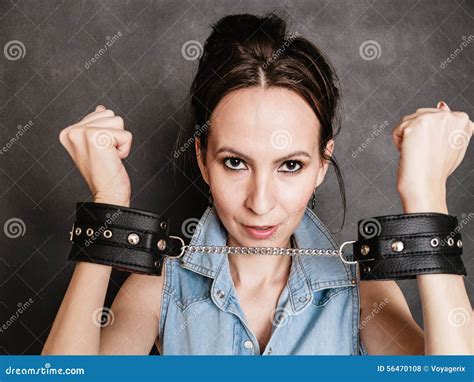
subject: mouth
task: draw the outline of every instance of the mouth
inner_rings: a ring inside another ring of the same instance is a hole
[[[272,236],[276,231],[278,227],[278,225],[270,226],[251,226],[243,225],[248,235],[252,237],[254,239],[260,239],[258,240],[266,239]]]

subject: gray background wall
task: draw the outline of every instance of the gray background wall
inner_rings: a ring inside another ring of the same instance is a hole
[[[397,152],[391,141],[391,130],[399,119],[421,107],[435,107],[438,100],[445,100],[452,109],[468,112],[473,120],[473,43],[456,52],[473,31],[474,2],[466,1],[230,1],[75,1],[0,1],[0,145],[5,147],[14,137],[18,138],[0,156],[0,221],[4,227],[11,218],[20,219],[20,237],[10,238],[1,230],[0,297],[0,324],[4,324],[13,315],[19,316],[0,333],[0,354],[38,354],[42,348],[73,271],[73,265],[66,261],[70,247],[68,233],[73,222],[76,201],[90,200],[89,190],[58,139],[60,130],[78,120],[101,102],[125,119],[126,126],[134,135],[132,152],[126,163],[133,187],[133,206],[172,216],[172,232],[179,233],[184,219],[201,216],[207,199],[196,187],[195,181],[174,168],[170,160],[171,148],[189,110],[183,104],[198,62],[184,59],[181,50],[186,41],[197,40],[203,44],[210,32],[209,25],[225,15],[244,12],[262,14],[276,8],[288,17],[292,31],[301,33],[323,49],[337,68],[343,91],[343,130],[336,141],[336,153],[345,177],[349,207],[345,227],[334,236],[339,242],[356,238],[358,220],[365,217],[402,212],[396,188]],[[448,205],[450,213],[459,217],[472,213],[474,186],[472,143],[460,167],[448,180]],[[332,171],[317,194],[317,214],[334,233],[341,225],[342,211],[335,178]],[[463,226],[464,260],[469,272],[466,285],[472,299],[474,275],[472,256],[474,248],[474,224],[471,219]],[[416,281],[399,281],[417,322],[422,323],[421,309]],[[107,297],[108,305],[127,275],[114,270]],[[86,63],[119,31],[121,36],[87,69]],[[360,54],[360,47],[369,40],[375,40],[376,58]],[[18,40],[20,55],[3,49],[13,40]],[[355,158],[352,153],[371,137],[375,138]],[[386,120],[388,124],[377,137],[372,132]],[[17,132],[30,122],[31,126],[20,136]],[[175,183],[170,180],[174,169],[178,175]],[[442,64],[451,55],[455,55],[451,62]]]

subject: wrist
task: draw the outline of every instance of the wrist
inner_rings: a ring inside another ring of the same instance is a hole
[[[410,213],[433,212],[448,214],[448,210],[446,200],[446,191],[444,187],[434,187],[423,192],[418,190],[412,193],[400,192],[400,196],[404,213]]]
[[[130,200],[128,199],[124,199],[118,198],[120,199],[112,198],[94,198],[93,201],[95,203],[102,203],[115,205],[125,207],[130,207]]]

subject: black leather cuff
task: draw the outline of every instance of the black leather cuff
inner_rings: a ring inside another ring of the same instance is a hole
[[[76,220],[70,233],[70,239],[73,244],[68,260],[83,261],[113,266],[118,269],[135,273],[161,275],[162,266],[164,257],[171,254],[175,251],[172,247],[169,235],[169,219],[150,212],[137,209],[102,203],[88,202],[78,202],[76,206]]]
[[[413,278],[420,274],[445,273],[467,275],[462,259],[462,242],[456,216],[437,213],[414,213],[406,214],[381,216],[360,220],[358,224],[358,240],[344,243],[353,243],[353,257],[358,266],[360,280],[408,279]],[[184,241],[180,238],[169,235],[169,219],[144,210],[101,203],[87,202],[77,202],[76,220],[72,228],[70,240],[74,242],[68,260],[83,261],[107,265],[129,272],[156,275],[161,275],[164,257],[181,257]],[[342,250],[342,246],[339,252],[343,261]]]
[[[360,280],[401,279],[410,279],[422,274],[445,273],[463,275],[467,275],[462,259],[462,241],[456,216],[438,213],[412,213],[406,214],[381,216],[360,220],[358,224],[358,239],[353,246],[354,258],[359,262]]]

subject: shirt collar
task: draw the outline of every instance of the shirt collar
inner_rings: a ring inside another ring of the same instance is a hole
[[[312,301],[312,292],[319,289],[351,284],[352,277],[350,268],[342,262],[339,257],[328,257],[295,255],[293,259],[288,280],[289,298],[292,310],[296,313],[301,310]],[[215,303],[223,309],[228,305],[228,298],[232,293],[233,284],[230,274],[227,255],[201,252],[191,252],[187,249],[181,260],[181,267],[188,269],[200,274],[214,279],[211,292]],[[328,230],[311,209],[306,208],[304,215],[294,232],[293,238],[297,248],[337,249],[336,243]],[[210,246],[225,246],[227,242],[227,232],[220,219],[214,206],[210,206],[205,211],[197,225],[189,245]]]

